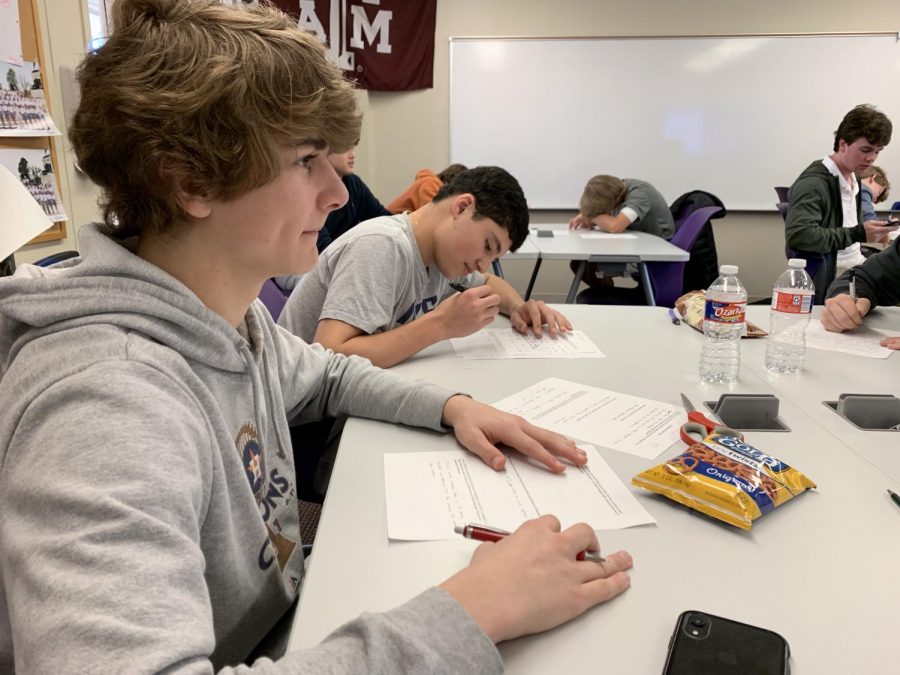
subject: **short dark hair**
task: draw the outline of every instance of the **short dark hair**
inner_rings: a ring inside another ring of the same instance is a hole
[[[445,184],[451,182],[460,172],[467,170],[466,165],[455,163],[448,166],[440,172],[437,176],[442,183]]]
[[[862,104],[856,106],[845,115],[835,133],[834,151],[838,150],[839,140],[844,140],[847,144],[851,144],[860,138],[864,138],[874,145],[879,146],[887,146],[891,140],[892,124],[886,115],[869,104]]]
[[[511,241],[510,251],[515,251],[521,246],[528,234],[529,215],[528,206],[522,188],[516,179],[501,167],[483,166],[462,171],[449,182],[444,184],[433,198],[434,203],[450,197],[468,193],[475,197],[475,209],[474,218],[489,218],[508,231]]]

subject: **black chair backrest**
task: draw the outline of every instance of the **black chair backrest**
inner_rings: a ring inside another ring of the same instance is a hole
[[[707,222],[701,230],[691,250],[690,258],[685,267],[683,281],[684,289],[690,289],[707,288],[718,276],[718,262],[717,253],[713,230],[711,223]],[[721,211],[716,214],[713,219],[724,217],[727,213],[723,202],[714,194],[701,190],[693,190],[683,194],[671,204],[670,209],[677,224],[684,222],[694,210],[707,206],[716,206],[721,207]]]

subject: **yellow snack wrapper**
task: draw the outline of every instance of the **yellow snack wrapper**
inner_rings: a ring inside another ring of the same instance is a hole
[[[702,441],[689,446],[683,453],[665,463],[657,465],[638,474],[632,480],[632,484],[664,496],[712,517],[748,531],[756,519],[810,488],[815,488],[816,484],[801,472],[749,445],[737,437],[711,434]]]

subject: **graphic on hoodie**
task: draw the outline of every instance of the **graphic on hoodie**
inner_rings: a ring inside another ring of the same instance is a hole
[[[279,510],[294,504],[290,480],[280,474],[277,468],[267,471],[265,453],[261,445],[258,432],[254,424],[246,421],[240,428],[235,441],[247,477],[268,532],[268,540],[263,543],[259,551],[258,564],[261,570],[267,570],[276,559],[282,571],[298,543],[285,536],[277,514]],[[275,548],[275,557],[273,557],[271,548]]]

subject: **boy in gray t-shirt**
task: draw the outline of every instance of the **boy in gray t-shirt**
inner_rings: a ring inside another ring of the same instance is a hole
[[[509,316],[516,330],[540,335],[545,324],[552,335],[572,328],[567,318],[539,301],[525,302],[508,282],[485,272],[493,260],[521,245],[527,235],[528,207],[517,180],[499,167],[477,167],[463,172],[439,190],[433,201],[414,212],[368,220],[339,238],[323,252],[317,266],[297,285],[278,322],[310,343],[314,341],[339,353],[362,355],[381,367],[389,367],[444,339],[469,335],[490,323],[499,312]],[[468,290],[457,294],[450,289],[453,279]]]
[[[650,183],[636,179],[622,179],[608,175],[599,175],[591,178],[585,186],[579,205],[579,213],[569,221],[569,229],[596,229],[611,233],[621,233],[629,230],[645,232],[669,240],[674,234],[674,220],[669,207],[661,193]],[[637,271],[637,265],[633,263],[590,263],[584,273],[584,282],[592,286],[603,285],[612,285],[612,276],[633,276]],[[574,260],[570,267],[577,272],[578,265]]]
[[[661,193],[652,184],[636,179],[622,179],[607,175],[598,175],[590,179],[584,189],[579,206],[579,214],[569,221],[570,229],[597,229],[612,233],[621,233],[628,229],[646,232],[668,240],[674,233],[674,220],[668,205]]]

